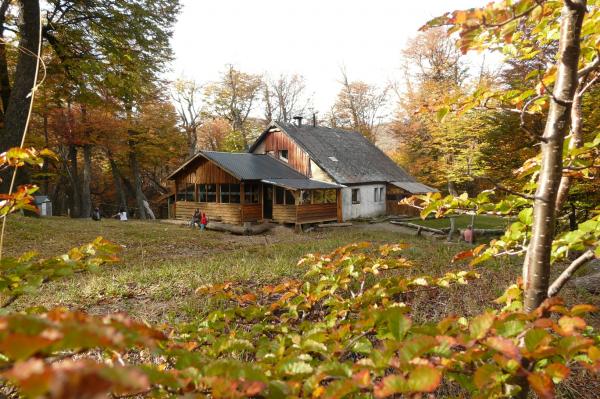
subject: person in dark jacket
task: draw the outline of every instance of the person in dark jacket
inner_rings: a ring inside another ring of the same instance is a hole
[[[190,227],[193,228],[194,228],[196,224],[198,225],[201,230],[201,215],[199,209],[197,208],[194,213],[190,222]]]

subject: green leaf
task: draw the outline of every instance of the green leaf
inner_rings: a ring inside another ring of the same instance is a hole
[[[423,365],[424,366],[418,366],[409,374],[408,383],[409,390],[413,392],[433,392],[440,385],[442,377],[442,373],[437,369],[435,367]]]
[[[542,329],[532,329],[527,332],[525,336],[525,346],[529,352],[534,352],[541,343],[549,336],[548,332]]]
[[[522,332],[525,328],[526,324],[523,320],[509,320],[504,322],[496,328],[498,334],[504,337],[512,337],[517,335]]]
[[[437,120],[439,122],[443,122],[447,114],[449,113],[450,109],[450,108],[446,106],[442,106],[444,107],[439,108],[436,114]]]
[[[495,319],[495,315],[491,312],[487,312],[474,318],[469,325],[469,329],[471,338],[476,339],[480,339],[485,336],[492,326]]]

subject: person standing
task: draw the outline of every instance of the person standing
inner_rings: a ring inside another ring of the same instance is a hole
[[[471,244],[475,243],[474,242],[474,234],[472,225],[470,225],[464,230],[463,235],[463,239],[467,242]]]

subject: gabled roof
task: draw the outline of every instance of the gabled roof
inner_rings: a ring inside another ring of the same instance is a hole
[[[298,126],[289,123],[273,122],[252,146],[249,151],[253,152],[272,127],[276,127],[288,134],[303,150],[307,152],[311,159],[339,184],[352,184],[374,182],[415,182],[416,180],[394,162],[384,153],[360,133],[347,131],[319,126],[306,125]]]
[[[245,153],[231,153],[221,152],[201,151],[189,159],[167,177],[171,179],[182,171],[188,165],[198,158],[204,158],[213,162],[239,180],[283,179],[299,179],[308,180],[307,177],[296,171],[284,163],[279,161],[268,155]]]

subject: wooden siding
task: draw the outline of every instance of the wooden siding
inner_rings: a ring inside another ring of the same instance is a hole
[[[388,184],[386,188],[386,197],[391,197],[398,198],[391,200],[386,198],[386,213],[389,215],[420,216],[420,210],[409,205],[399,204],[400,198],[407,197],[413,195],[393,185]]]
[[[242,216],[241,215],[242,222],[254,222],[258,221],[262,219],[262,204],[243,204],[241,208]]]
[[[310,159],[307,153],[298,146],[288,135],[281,131],[274,131],[267,134],[261,146],[264,149],[265,153],[273,152],[273,156],[279,160],[279,150],[288,150],[288,165],[306,176],[311,177],[310,164]]]
[[[182,187],[182,185],[187,183],[191,184],[198,183],[214,184],[239,183],[239,180],[212,162],[200,157],[199,159],[189,165],[184,172],[177,176],[176,181],[178,187]]]
[[[210,221],[218,221],[231,224],[241,224],[241,204],[203,203],[181,201],[177,201],[175,208],[175,218],[182,220],[191,220],[191,219],[196,208],[199,208],[201,212],[205,213]]]
[[[279,205],[273,204],[273,221],[280,223],[296,223],[296,211],[297,205]]]
[[[318,222],[325,221],[338,220],[338,208],[337,203],[332,203],[328,204],[306,204],[297,206],[297,223],[305,223]]]

